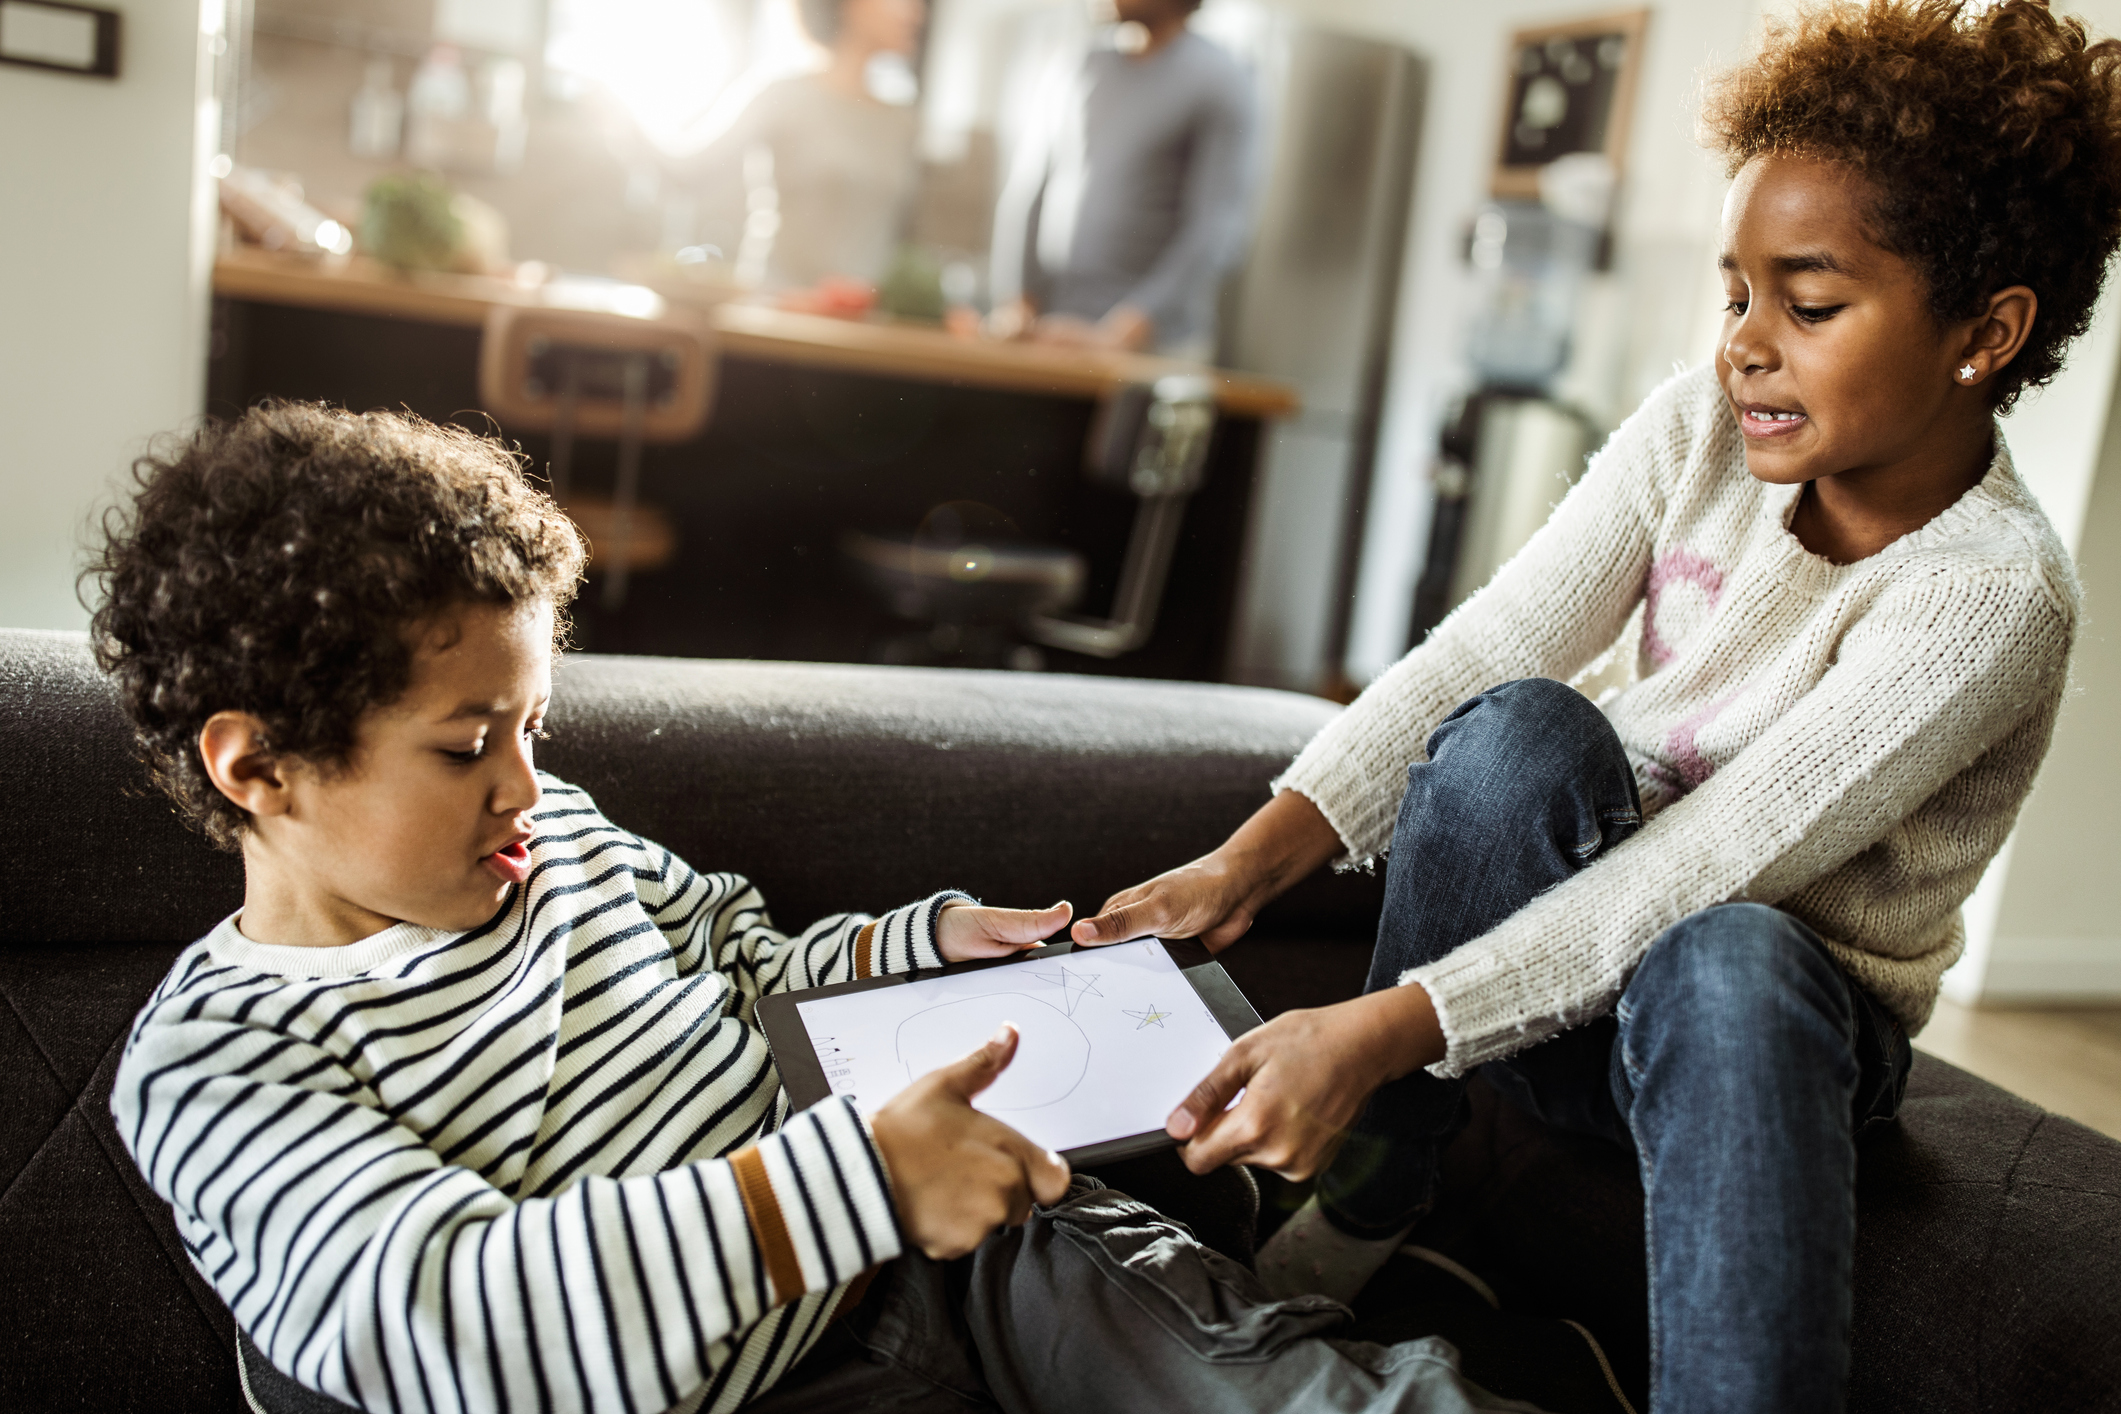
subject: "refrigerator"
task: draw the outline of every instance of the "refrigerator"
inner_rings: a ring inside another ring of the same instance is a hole
[[[1210,35],[1242,53],[1258,83],[1264,151],[1253,236],[1223,302],[1218,362],[1290,381],[1302,394],[1302,413],[1272,428],[1256,488],[1227,675],[1236,681],[1306,690],[1345,688],[1341,680],[1363,525],[1373,475],[1426,86],[1426,63],[1406,47],[1313,27],[1268,12],[1241,33]]]

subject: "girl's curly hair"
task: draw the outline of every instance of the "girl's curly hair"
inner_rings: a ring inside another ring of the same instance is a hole
[[[411,681],[414,625],[455,604],[552,604],[560,636],[587,557],[582,538],[552,499],[527,483],[516,455],[495,441],[405,415],[278,401],[217,422],[134,463],[135,494],[104,514],[102,543],[84,576],[98,591],[91,636],[98,663],[114,679],[151,776],[186,818],[222,848],[236,848],[249,817],[209,782],[197,749],[201,728],[219,710],[249,711],[264,723],[269,748],[331,769],[348,763],[362,713],[400,698]]]
[[[2044,0],[2003,0],[1990,6],[1959,0],[1871,0],[1870,4],[1828,3],[1771,26],[1760,57],[1713,80],[1702,116],[1703,140],[1726,156],[1731,174],[1764,153],[1800,155],[1843,162],[1867,178],[1875,195],[1869,222],[1879,243],[1910,261],[1927,281],[1931,309],[1940,324],[1976,317],[1996,290],[2023,283],[2039,297],[2035,326],[2019,355],[1991,384],[1997,411],[2007,411],[2025,388],[2044,384],[2060,370],[2068,343],[2086,330],[2121,229],[2121,41],[2089,42],[2082,22],[2053,15]]]

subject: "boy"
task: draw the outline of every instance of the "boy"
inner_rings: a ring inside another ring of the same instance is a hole
[[[113,1091],[113,1113],[138,1165],[172,1207],[189,1251],[265,1361],[244,1367],[252,1400],[315,1408],[315,1393],[368,1409],[732,1409],[768,1390],[858,1298],[856,1278],[907,1252],[861,1311],[862,1391],[915,1408],[951,1379],[1017,1407],[1068,1408],[1089,1397],[1273,1408],[1306,1389],[1336,1407],[1471,1408],[1448,1346],[1346,1346],[1312,1338],[1347,1320],[1328,1302],[1269,1307],[1248,1274],[1139,1205],[1118,1198],[968,1103],[1011,1060],[1012,1033],[920,1081],[865,1123],[843,1099],[791,1116],[751,1013],[760,994],[1022,950],[1066,924],[1070,910],[994,910],[947,892],[872,919],[843,915],[784,936],[742,878],[705,874],[604,820],[585,794],[534,770],[560,616],[583,572],[580,537],[493,443],[408,418],[280,404],[204,429],[172,456],[142,462],[139,491],[100,555],[95,637],[158,783],[211,839],[245,857],[244,907],[183,954],[137,1020]],[[1018,1242],[991,1243],[946,1283],[932,1260],[969,1253],[997,1226],[1023,1224],[1034,1201],[1050,1205]],[[1071,1337],[1097,1358],[1062,1359]]]

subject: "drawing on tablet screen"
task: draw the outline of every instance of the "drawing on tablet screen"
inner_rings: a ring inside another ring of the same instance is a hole
[[[800,1000],[797,1011],[831,1093],[852,1099],[860,1113],[871,1116],[920,1077],[960,1059],[1011,1021],[1022,1038],[1014,1062],[972,1103],[1044,1146],[1062,1151],[1161,1130],[1170,1112],[1222,1058],[1231,1042],[1164,945],[1151,939],[1085,952],[1058,953],[1014,963]]]
[[[1074,1091],[1088,1069],[1091,1051],[1089,1038],[1069,1014],[1049,1001],[1021,992],[994,992],[938,1004],[908,1015],[897,1028],[896,1052],[909,1082],[956,1060],[986,1041],[1004,1023],[1014,1023],[1020,1035],[1018,1058],[980,1097],[980,1109],[991,1112],[1031,1110],[1063,1101]]]
[[[1063,965],[1055,972],[1033,971],[1027,968],[1026,973],[1044,983],[1061,987],[1063,995],[1063,1010],[1072,1018],[1080,1001],[1085,995],[1104,996],[1095,984],[1101,974],[1079,972]]]

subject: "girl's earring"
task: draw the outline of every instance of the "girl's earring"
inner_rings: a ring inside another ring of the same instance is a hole
[[[1978,370],[1969,362],[1958,370],[1959,375],[1962,380],[1970,382],[1976,377]]]

